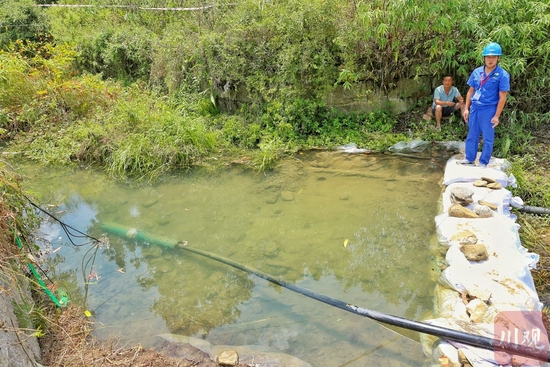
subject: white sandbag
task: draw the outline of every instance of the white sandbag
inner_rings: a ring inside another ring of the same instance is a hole
[[[519,225],[509,218],[501,216],[479,219],[455,218],[441,214],[435,218],[437,231],[437,237],[440,244],[446,246],[460,245],[460,240],[467,233],[473,234],[477,239],[477,243],[484,244],[489,255],[489,263],[483,262],[476,262],[481,267],[486,267],[488,271],[507,276],[515,275],[521,279],[534,290],[534,286],[529,270],[535,268],[540,258],[538,254],[528,252],[526,248],[521,245],[519,234]],[[450,264],[456,256],[458,261],[462,260],[457,251],[447,253],[447,263]]]
[[[504,277],[509,277],[524,278],[529,271],[529,265],[532,260],[530,257],[531,253],[519,251],[514,247],[506,247],[494,242],[488,243],[484,243],[480,240],[477,244],[483,244],[487,250],[488,256],[488,260],[478,261],[469,261],[462,252],[459,244],[450,246],[446,254],[446,263],[451,266],[461,268],[463,272],[474,272],[481,275],[490,273],[493,278]]]
[[[503,189],[495,190],[485,187],[475,187],[472,183],[464,182],[460,182],[458,183],[454,183],[446,187],[446,188],[442,195],[442,213],[448,213],[449,207],[454,204],[451,199],[451,194],[454,188],[467,188],[473,192],[473,204],[466,206],[468,209],[473,210],[475,205],[481,200],[495,205],[498,209],[494,212],[505,216],[510,217],[510,207],[512,198],[512,194],[509,190]]]
[[[398,153],[416,153],[423,152],[427,148],[431,146],[431,142],[427,141],[419,140],[413,140],[407,142],[401,141],[390,147],[387,149],[391,152]]]
[[[503,362],[509,363],[505,365],[507,365],[511,362],[511,356],[504,352],[497,352],[471,346],[456,342],[451,342],[451,344],[462,351],[468,360],[473,366],[478,367],[489,367],[504,366]]]
[[[430,356],[436,364],[433,365],[433,367],[442,367],[444,362],[446,366],[449,365],[455,367],[461,367],[461,365],[458,354],[457,348],[452,345],[448,342],[440,338],[431,335],[420,333],[420,340],[423,351],[426,356]]]
[[[461,297],[460,293],[453,289],[437,284],[434,293],[435,297],[434,302],[434,314],[438,317],[460,319],[467,321],[468,320],[468,316],[465,305]]]
[[[496,211],[500,214],[510,218],[510,219],[514,220],[518,219],[516,215],[511,213],[510,208],[512,205],[512,193],[508,190],[503,188],[503,189],[496,190],[488,189],[483,196],[481,191],[478,199],[486,202],[493,203],[497,204],[498,207]]]
[[[496,362],[506,362],[501,365],[506,365],[511,361],[511,357],[507,354],[503,352],[494,351],[467,345],[450,340],[447,342],[452,345],[457,349],[461,349],[469,360],[475,366],[482,366],[486,367],[501,366]],[[426,323],[464,332],[489,338],[494,340],[494,325],[490,324],[475,324],[468,322],[457,320],[439,318],[435,319],[425,320]]]
[[[505,188],[509,183],[509,177],[504,171],[510,167],[510,163],[503,159],[499,159],[492,157],[487,168],[482,168],[475,166],[465,166],[457,164],[457,160],[464,159],[457,155],[449,159],[446,166],[443,181],[444,186],[459,182],[472,182],[482,177],[482,176],[494,178],[498,182]]]
[[[436,346],[433,351],[432,354],[432,359],[441,361],[441,359],[446,357],[449,363],[453,367],[461,367],[461,364],[459,360],[457,348],[445,341],[441,340]]]
[[[524,203],[524,201],[519,197],[512,197],[512,199],[510,201],[510,205],[515,208],[522,208]]]
[[[495,285],[491,296],[491,305],[501,311],[519,310],[526,311],[541,311],[541,306],[537,293],[532,290],[526,285],[518,279],[512,278],[501,278],[494,281]]]
[[[464,152],[465,150],[465,141],[438,141],[440,142],[435,142],[438,148],[443,149],[447,151],[454,152]]]
[[[462,269],[463,272],[471,271],[474,265],[481,265],[481,263],[485,263],[487,261],[481,261],[473,263],[466,259],[466,258],[460,249],[460,245],[454,245],[449,247],[445,257],[447,264],[453,267],[453,269]],[[478,266],[475,268],[480,270],[475,272],[481,274],[483,268]]]
[[[518,231],[520,227],[510,218],[503,216],[497,216],[490,218],[464,218],[450,217],[444,213],[435,217],[435,220],[438,242],[442,245],[450,246],[452,238],[459,232],[467,230],[475,234],[477,238],[486,243],[488,240],[497,236],[496,242],[500,242],[504,239],[508,244],[513,244],[514,247],[518,247],[519,236]]]
[[[366,153],[370,152],[366,149],[362,148],[358,148],[356,144],[352,142],[352,143],[347,144],[345,145],[339,146],[335,149],[346,153],[355,154],[362,153]]]
[[[490,278],[491,274],[482,274],[474,268],[460,268],[456,266],[450,266],[441,273],[440,280],[442,285],[455,290],[460,293],[467,294],[477,297],[498,309],[500,311],[507,311],[514,310],[529,311],[540,310],[541,305],[539,301],[537,293],[532,290],[526,285],[517,279],[507,277],[495,279]]]
[[[492,292],[490,288],[493,284],[491,280],[485,279],[481,274],[477,274],[474,272],[461,270],[459,267],[454,266],[450,266],[441,273],[439,280],[440,284],[461,294],[469,294],[486,301],[490,299]]]
[[[508,179],[508,184],[507,186],[515,188],[517,188],[517,181],[513,173],[510,173]]]

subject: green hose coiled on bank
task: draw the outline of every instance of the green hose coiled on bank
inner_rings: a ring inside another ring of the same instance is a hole
[[[36,279],[45,292],[54,303],[58,307],[66,307],[69,301],[69,297],[67,293],[63,290],[59,289],[56,290],[57,296],[53,294],[53,292],[47,287],[39,273],[37,272],[36,268],[31,261],[27,261],[29,268]],[[16,243],[20,249],[24,249],[20,239],[15,232],[16,231],[12,229]]]

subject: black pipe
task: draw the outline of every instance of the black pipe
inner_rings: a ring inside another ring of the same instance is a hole
[[[511,343],[503,342],[498,342],[493,339],[485,337],[425,323],[411,320],[396,316],[386,314],[352,305],[344,302],[285,281],[273,278],[271,275],[265,273],[238,263],[226,258],[197,249],[186,246],[177,245],[176,247],[220,262],[254,275],[278,285],[316,300],[352,313],[362,316],[387,324],[447,339],[473,346],[485,349],[502,351],[514,355],[518,355],[535,359],[541,361],[550,362],[550,356],[549,351],[541,350]]]
[[[310,290],[274,277],[257,269],[251,268],[226,258],[204,251],[187,246],[186,242],[159,240],[158,237],[145,234],[134,229],[130,229],[120,225],[105,222],[101,227],[111,233],[129,239],[155,243],[173,248],[179,248],[217,261],[249,273],[290,290],[316,300],[352,313],[369,318],[382,323],[439,337],[484,349],[503,351],[513,355],[518,355],[535,359],[541,361],[550,362],[550,356],[549,351],[545,351],[505,342],[498,342],[493,339],[447,328],[407,319],[359,307],[315,292]]]
[[[518,211],[533,214],[546,215],[550,215],[550,209],[541,207],[529,206],[522,206],[522,208],[519,208]]]

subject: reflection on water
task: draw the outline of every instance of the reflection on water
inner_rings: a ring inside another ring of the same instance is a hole
[[[432,308],[432,249],[442,168],[429,161],[374,155],[351,155],[334,152],[311,152],[286,162],[274,173],[256,174],[237,168],[213,175],[189,173],[168,177],[154,186],[130,187],[112,182],[100,174],[87,170],[54,170],[25,166],[20,169],[28,178],[25,182],[42,206],[49,204],[58,205],[52,212],[66,223],[96,237],[101,236],[101,223],[112,222],[176,240],[187,241],[190,246],[222,256],[323,294],[363,307],[416,320]],[[57,225],[47,222],[42,228],[55,248],[62,247],[52,258],[51,276],[71,291],[73,302],[85,300],[101,326],[96,332],[100,338],[119,334],[130,343],[140,342],[151,347],[158,333],[177,333],[206,339],[214,344],[246,345],[255,344],[276,348],[316,366],[401,366],[422,365],[424,360],[420,345],[388,330],[371,321],[315,301],[209,259],[183,251],[110,237],[110,247],[73,246]]]

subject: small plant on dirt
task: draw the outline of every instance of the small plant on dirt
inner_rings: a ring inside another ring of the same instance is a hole
[[[264,171],[272,169],[276,166],[280,159],[283,155],[288,154],[288,148],[284,142],[276,138],[263,141],[259,144],[260,151],[256,155],[255,161],[256,163],[255,167],[256,167],[258,171]]]
[[[41,337],[45,335],[44,330],[48,327],[46,317],[46,310],[35,304],[24,300],[20,303],[12,301],[12,306],[17,319],[19,328],[28,332],[27,333],[36,337]]]

